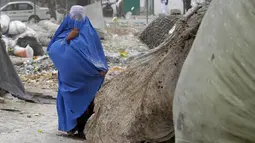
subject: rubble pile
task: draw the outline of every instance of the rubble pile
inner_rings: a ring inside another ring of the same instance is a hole
[[[3,38],[6,49],[10,54],[13,54],[20,57],[26,57],[40,56],[44,55],[44,52],[41,45],[38,41],[37,38],[37,34],[34,30],[30,28],[24,23],[20,21],[10,21],[10,18],[6,15],[2,15],[0,16],[1,20],[0,22],[3,35],[2,39]]]
[[[13,24],[19,25],[23,30],[25,26],[25,31],[21,31],[15,35],[15,34],[10,37],[10,35],[6,33],[3,37],[4,42],[10,55],[9,56],[15,66],[16,70],[25,86],[39,87],[43,89],[48,89],[57,90],[57,72],[53,65],[53,64],[49,57],[47,56],[46,51],[47,46],[55,32],[59,26],[54,20],[45,20],[41,21],[37,24],[30,22],[24,23],[17,21]],[[133,27],[138,27],[140,28],[145,26],[144,24],[140,24],[130,25],[130,23],[119,23],[116,29],[120,29],[124,28],[125,33],[120,30],[117,32],[113,32],[116,27],[114,26],[107,27],[107,30],[96,29],[101,37],[104,49],[110,68],[106,80],[110,79],[117,75],[126,69],[126,61],[130,58],[132,58],[148,50],[147,46],[139,41],[134,35],[138,30]],[[7,27],[13,22],[9,22],[5,27],[1,26],[5,29],[9,29]],[[15,33],[14,29],[11,33]],[[40,47],[38,48],[32,48],[34,47]]]
[[[52,62],[47,55],[34,60],[29,59],[25,59],[20,63],[16,63],[15,67],[23,83],[26,87],[38,87],[42,89],[47,89],[57,91],[58,86],[57,84],[57,80],[58,74]],[[115,65],[110,63],[110,68],[108,73],[106,77],[106,81],[110,80],[111,79],[122,72],[126,69],[125,65]],[[11,59],[15,59],[17,57],[11,57]]]
[[[57,90],[57,72],[53,65],[52,61],[51,61],[47,55],[44,56],[40,57],[39,57],[36,59],[32,59],[26,58],[28,59],[22,59],[22,61],[20,62],[15,62],[18,60],[14,60],[18,57],[10,57],[12,60],[15,66],[15,68],[20,77],[20,78],[25,86],[34,87],[39,87],[43,89],[51,89],[55,91]]]
[[[27,26],[34,30],[37,34],[37,38],[41,45],[47,47],[47,46],[49,43],[52,37],[59,26],[59,25],[54,22],[56,21],[52,21],[44,20],[45,21],[41,21],[37,24],[33,23],[27,23]]]
[[[130,62],[131,63],[126,70],[105,84],[100,91],[95,100],[95,112],[88,122],[85,129],[86,137],[88,142],[95,142],[99,143],[104,142],[162,142],[171,140],[174,136],[174,131],[172,111],[172,106],[174,93],[178,78],[183,64],[187,56],[192,45],[201,22],[208,7],[209,3],[204,3],[204,5],[193,8],[190,12],[175,23],[176,25],[172,32],[159,47],[152,49],[141,56],[139,56]],[[169,31],[172,27],[167,27],[165,31]],[[156,27],[161,27],[160,25],[156,25]]]

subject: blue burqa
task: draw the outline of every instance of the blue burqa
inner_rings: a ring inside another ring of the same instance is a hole
[[[104,77],[100,76],[100,71],[105,71],[105,73],[108,69],[106,60],[99,36],[87,17],[81,21],[76,21],[68,15],[64,20],[56,32],[51,41],[47,49],[49,57],[50,57],[59,73],[58,78],[59,84],[57,100],[57,111],[59,120],[59,130],[67,132],[73,129],[77,124],[77,118],[81,116],[85,112],[87,108],[94,98],[97,92],[100,88],[104,80]],[[75,39],[71,40],[70,44],[67,44],[66,39],[68,35],[73,28],[77,28],[80,29],[80,34]]]

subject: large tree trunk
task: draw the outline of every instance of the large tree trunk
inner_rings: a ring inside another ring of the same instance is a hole
[[[172,113],[172,103],[176,85],[182,66],[190,49],[200,24],[208,6],[201,7],[197,7],[188,15],[177,22],[174,32],[158,47],[143,55],[142,56],[131,61],[131,66],[124,72],[105,84],[97,97],[95,101],[95,113],[88,122],[86,129],[86,135],[88,142],[95,143],[103,143],[107,142],[111,143],[118,142],[129,142],[134,143],[143,141],[156,142],[160,142],[170,140],[174,135],[174,131]]]

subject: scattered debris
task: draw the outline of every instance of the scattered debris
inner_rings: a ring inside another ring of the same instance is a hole
[[[41,53],[45,53],[46,47],[59,25],[53,21],[49,21],[45,20],[38,23],[37,25],[33,23],[25,23],[28,29],[31,31],[29,35],[37,35],[32,37],[26,36],[27,37],[19,36],[13,36],[16,38],[4,37],[5,43],[9,48],[8,49],[10,54],[9,56],[15,66],[17,72],[23,84],[27,87],[39,87],[44,90],[50,90],[56,92],[58,87],[57,82],[58,73],[49,57]],[[134,57],[148,50],[148,47],[139,40],[133,35],[138,32],[145,27],[145,24],[141,22],[137,22],[131,23],[120,21],[122,22],[111,23],[107,24],[110,26],[105,31],[100,29],[96,29],[102,40],[102,44],[110,67],[110,69],[116,66],[121,68],[125,68],[126,63],[129,59]],[[107,81],[121,72],[119,71],[115,71],[111,73],[111,70],[106,77]],[[34,53],[34,57],[30,56],[25,52],[30,51],[25,49],[29,49],[28,45],[32,48]],[[116,33],[113,34],[114,27],[111,26],[116,24]],[[31,43],[30,41],[36,41],[38,38],[38,43]],[[46,46],[41,49],[41,45]],[[20,49],[23,53],[21,52],[17,53]],[[15,44],[16,48],[12,48]],[[24,36],[24,33],[20,34]],[[17,39],[16,41],[12,39]],[[44,52],[41,50],[44,49]],[[11,53],[15,53],[14,55]],[[16,55],[20,57],[14,56]],[[25,57],[27,58],[20,58]]]
[[[23,48],[17,45],[14,47],[14,51],[13,51],[15,56],[29,58],[33,58],[34,54],[34,52],[32,48],[31,49],[30,45],[27,45],[26,48]]]
[[[39,114],[33,114],[33,116],[40,116],[42,114],[37,113]]]

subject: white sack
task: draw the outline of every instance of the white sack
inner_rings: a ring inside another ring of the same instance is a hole
[[[10,22],[8,34],[11,35],[17,35],[22,33],[26,31],[27,27],[23,22],[19,21],[14,21]]]
[[[9,28],[10,20],[9,16],[5,15],[1,15],[0,18],[0,22],[1,28],[3,33],[6,33],[7,32]]]
[[[54,32],[58,29],[59,25],[52,22],[48,20],[43,20],[45,21],[40,21],[38,24],[38,25],[47,30],[50,32]]]

